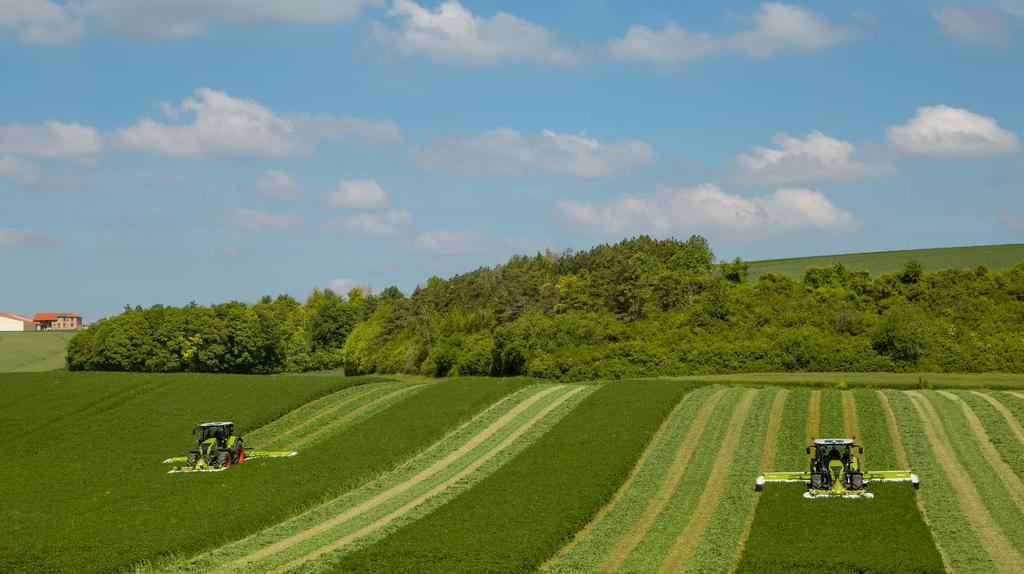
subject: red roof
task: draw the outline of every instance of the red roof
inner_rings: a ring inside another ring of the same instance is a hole
[[[80,318],[79,314],[68,312],[51,312],[49,313],[36,313],[33,317],[33,321],[56,321],[59,317]]]
[[[28,323],[33,323],[33,320],[26,317],[20,315],[0,312],[0,317],[3,317]]]

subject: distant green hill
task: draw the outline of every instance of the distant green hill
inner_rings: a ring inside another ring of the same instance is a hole
[[[858,253],[766,260],[751,262],[750,275],[752,280],[764,272],[785,274],[795,277],[802,277],[805,268],[829,266],[840,263],[852,270],[868,270],[873,276],[898,270],[910,259],[915,259],[921,263],[927,271],[935,271],[949,268],[971,268],[983,265],[994,271],[1006,270],[1024,261],[1024,244],[994,245],[922,249]]]
[[[63,331],[50,331],[46,332],[0,332],[0,372],[11,372],[44,371],[63,368],[65,364],[65,353],[68,341],[74,336],[75,332]]]

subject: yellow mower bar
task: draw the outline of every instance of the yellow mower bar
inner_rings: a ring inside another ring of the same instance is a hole
[[[195,467],[181,466],[187,463],[187,457],[171,457],[162,462],[166,464],[178,464],[168,472],[169,474],[178,473],[203,472],[219,472],[227,469],[230,466],[215,467],[207,465],[201,458]],[[299,454],[295,451],[254,451],[246,451],[245,456],[245,461],[256,459],[293,457]]]
[[[872,482],[911,482],[914,488],[918,489],[920,485],[919,477],[914,473],[908,470],[886,470],[882,471],[868,471],[864,473],[865,484]],[[755,490],[761,491],[766,483],[809,483],[811,473],[794,471],[790,472],[783,471],[781,472],[768,472],[758,476],[755,481]]]

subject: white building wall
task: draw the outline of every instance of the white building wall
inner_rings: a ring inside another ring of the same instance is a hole
[[[25,323],[21,321],[4,317],[0,317],[0,331],[6,332],[15,331],[30,331],[35,330],[34,325]]]

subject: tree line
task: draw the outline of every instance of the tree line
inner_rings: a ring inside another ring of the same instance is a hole
[[[313,292],[304,305],[286,295],[251,305],[235,302],[212,306],[128,308],[120,315],[97,323],[73,338],[67,354],[70,369],[241,372],[261,373],[344,368],[347,373],[411,373],[438,376],[469,375],[526,375],[566,380],[581,380],[651,375],[791,371],[855,371],[1024,372],[1024,264],[1000,273],[983,268],[925,272],[919,263],[909,260],[901,271],[876,277],[840,265],[807,269],[801,279],[766,273],[751,282],[747,264],[739,259],[719,264],[704,237],[658,240],[643,236],[583,251],[517,256],[494,268],[485,267],[447,279],[432,277],[407,297],[393,286],[378,295],[356,289],[344,298],[328,290]]]

